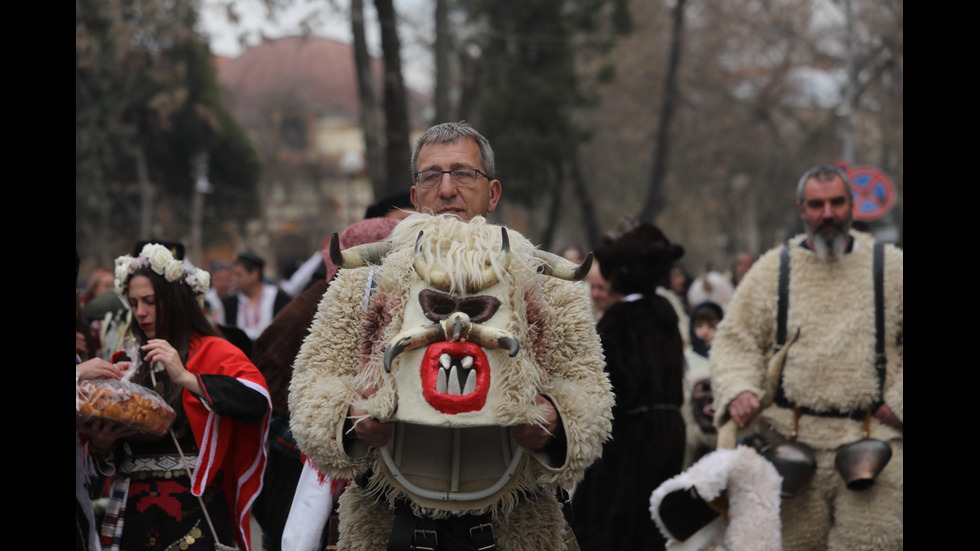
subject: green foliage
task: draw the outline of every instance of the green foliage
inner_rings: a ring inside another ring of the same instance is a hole
[[[190,0],[79,0],[76,4],[76,244],[99,262],[131,247],[143,227],[161,239],[186,240],[190,232],[190,208],[194,182],[193,161],[204,153],[210,162],[208,175],[214,191],[205,198],[204,241],[228,220],[242,219],[257,212],[256,188],[260,167],[257,154],[243,130],[236,124],[222,102],[213,61],[207,46],[194,29],[197,22],[196,3]]]
[[[574,154],[585,134],[572,121],[573,111],[584,104],[585,99],[579,88],[574,59],[587,46],[576,39],[599,29],[598,16],[607,1],[603,0],[529,0],[518,3],[488,1],[468,3],[471,21],[479,21],[485,30],[476,39],[480,46],[480,79],[474,117],[477,126],[493,145],[497,155],[498,175],[505,184],[507,200],[531,205],[560,185],[561,164]]]

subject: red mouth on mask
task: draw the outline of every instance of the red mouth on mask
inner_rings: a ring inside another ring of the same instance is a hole
[[[447,341],[433,344],[427,348],[420,368],[424,399],[434,408],[444,414],[455,414],[481,410],[485,406],[491,378],[489,363],[482,348],[471,342]]]

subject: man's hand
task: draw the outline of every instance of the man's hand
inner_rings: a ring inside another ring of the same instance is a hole
[[[135,430],[123,424],[117,423],[107,420],[94,419],[86,422],[76,422],[77,427],[81,433],[85,434],[89,437],[91,447],[96,451],[102,453],[109,451],[116,440],[137,434]]]
[[[370,446],[378,448],[385,446],[390,440],[393,434],[393,424],[389,422],[381,422],[375,419],[368,417],[364,417],[367,413],[356,406],[352,404],[349,409],[349,416],[354,426],[354,431],[357,439]],[[368,398],[372,396],[377,392],[377,388],[373,387],[361,393],[361,398]]]
[[[516,426],[513,430],[513,434],[518,445],[531,450],[539,450],[549,443],[552,438],[557,435],[562,426],[561,421],[552,403],[545,396],[538,395],[535,400],[536,405],[544,404],[546,406],[545,421],[543,425],[533,424],[527,424]]]
[[[903,431],[903,422],[894,413],[887,404],[882,404],[874,414],[876,419],[884,424]]]
[[[759,414],[761,408],[757,397],[749,391],[745,391],[738,395],[728,406],[728,412],[731,417],[739,427],[744,427],[753,422]]]

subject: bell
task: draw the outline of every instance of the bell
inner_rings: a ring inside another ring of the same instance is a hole
[[[891,459],[892,451],[888,444],[880,440],[868,438],[864,438],[847,445],[838,452],[835,459],[835,467],[844,479],[848,489],[858,491],[870,488],[874,483],[876,477],[884,468]]]
[[[809,481],[816,469],[816,461],[812,451],[802,445],[794,443],[783,443],[766,447],[763,454],[776,468],[782,478],[781,497],[790,499],[805,484]]]

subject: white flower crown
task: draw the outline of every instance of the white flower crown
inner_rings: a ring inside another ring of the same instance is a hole
[[[194,292],[199,303],[203,304],[210,285],[210,273],[202,269],[197,268],[187,261],[177,260],[169,249],[163,245],[150,243],[144,246],[139,255],[135,257],[127,255],[118,257],[115,262],[115,286],[120,295],[124,295],[126,291],[125,285],[129,277],[138,270],[145,267],[149,267],[156,273],[162,276],[169,282],[182,282],[190,287]]]

